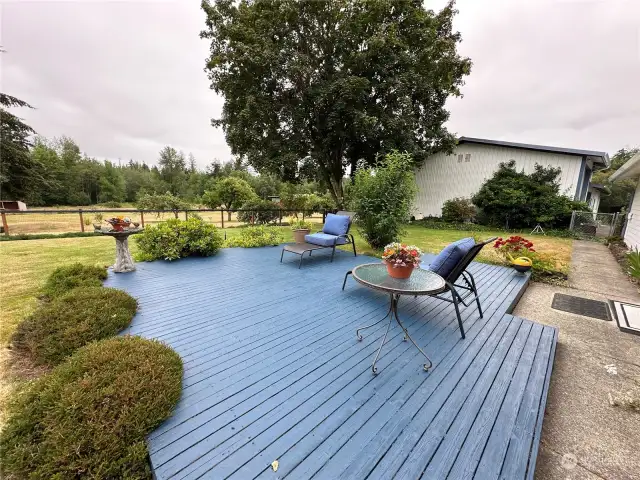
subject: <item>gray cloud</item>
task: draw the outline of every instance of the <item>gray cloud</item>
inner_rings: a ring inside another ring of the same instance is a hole
[[[134,159],[155,163],[158,151],[167,144],[194,154],[202,168],[215,157],[226,160],[231,157],[222,132],[210,126],[210,119],[220,114],[223,101],[211,89],[203,69],[209,46],[197,36],[205,21],[196,1],[185,2],[28,2],[6,3],[1,6],[1,41],[7,52],[0,57],[2,90],[27,100],[38,109],[21,113],[40,134],[49,137],[65,134],[75,139],[86,153],[99,158]],[[640,144],[640,3],[634,0],[572,1],[459,0],[456,26],[463,34],[462,54],[472,57],[474,68],[463,89],[464,99],[451,99],[449,128],[461,135],[613,151],[624,146]],[[445,1],[429,2],[438,9]]]

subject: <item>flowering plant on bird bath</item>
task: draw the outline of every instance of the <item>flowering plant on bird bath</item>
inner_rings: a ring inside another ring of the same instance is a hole
[[[396,242],[394,242],[385,246],[382,257],[386,264],[391,266],[394,268],[408,267],[417,268],[420,262],[421,262],[420,257],[422,253],[420,249],[413,245],[408,245]]]
[[[109,223],[114,231],[122,231],[126,228],[130,227],[131,223],[131,219],[127,217],[119,216],[115,216],[104,221]]]

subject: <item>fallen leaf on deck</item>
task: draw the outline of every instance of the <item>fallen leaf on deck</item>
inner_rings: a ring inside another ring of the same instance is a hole
[[[279,464],[278,460],[275,460],[271,465],[274,472],[277,471]]]

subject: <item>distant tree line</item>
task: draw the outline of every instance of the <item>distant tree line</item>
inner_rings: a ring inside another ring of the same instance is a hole
[[[313,194],[317,204],[327,191],[318,182],[300,181],[295,184],[283,182],[273,175],[260,175],[252,173],[241,160],[228,162],[212,161],[205,170],[199,169],[192,153],[187,155],[168,145],[160,151],[156,166],[132,160],[119,164],[108,160],[102,161],[83,154],[75,141],[68,137],[56,138],[52,140],[37,136],[26,150],[25,157],[29,168],[25,172],[25,181],[19,182],[13,172],[8,171],[6,186],[2,191],[3,199],[23,200],[30,206],[72,206],[102,204],[129,203],[139,204],[144,208],[186,208],[193,204],[236,209],[249,200],[258,199],[266,200],[272,196],[283,196],[283,202],[292,207],[303,209],[301,203],[306,196]],[[332,204],[326,197],[322,201],[324,207],[330,208]]]

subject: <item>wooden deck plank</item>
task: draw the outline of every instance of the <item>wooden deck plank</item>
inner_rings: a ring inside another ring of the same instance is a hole
[[[477,472],[518,479],[533,471],[556,340],[556,331],[509,315],[529,279],[503,267],[474,263],[469,268],[476,278],[485,316],[480,319],[474,304],[460,309],[468,338],[461,340],[452,305],[432,297],[402,298],[399,314],[410,333],[432,358],[434,365],[430,372],[422,372],[419,352],[402,339],[402,331],[394,325],[379,360],[380,375],[372,376],[369,366],[387,325],[383,322],[366,331],[363,342],[355,341],[355,328],[379,320],[388,310],[388,296],[367,289],[348,279],[346,292],[340,291],[345,272],[356,265],[379,260],[338,252],[333,263],[321,252],[305,258],[300,271],[296,260],[279,264],[280,249],[224,249],[217,257],[141,264],[134,274],[108,276],[107,285],[125,289],[139,299],[140,309],[127,333],[164,340],[180,354],[184,361],[183,394],[174,414],[149,436],[150,457],[156,478],[275,478],[269,464],[277,458],[280,463],[277,478],[390,478],[390,474],[444,478],[447,474],[481,478]],[[502,441],[501,432],[510,432],[510,441]]]
[[[366,360],[365,360],[363,373],[366,372],[365,379],[370,379],[371,375],[370,374],[369,366],[366,364]],[[455,323],[453,318],[449,315],[446,315],[442,318],[447,318],[450,322],[449,326],[450,325],[452,329],[455,329],[456,335],[457,337],[458,335],[456,327],[452,326],[451,326],[454,322]],[[374,344],[371,351],[368,355],[372,355],[373,351],[373,349],[375,349],[377,345]],[[433,324],[435,320],[435,318],[430,318],[430,323]],[[395,331],[395,335],[400,335],[400,331],[396,332]],[[356,346],[356,349],[358,344],[354,342]],[[428,327],[429,323],[425,326]],[[383,358],[385,354],[386,353],[383,353]],[[269,461],[267,464],[271,463]],[[371,358],[371,356],[368,357]],[[415,331],[414,334],[415,336]]]

